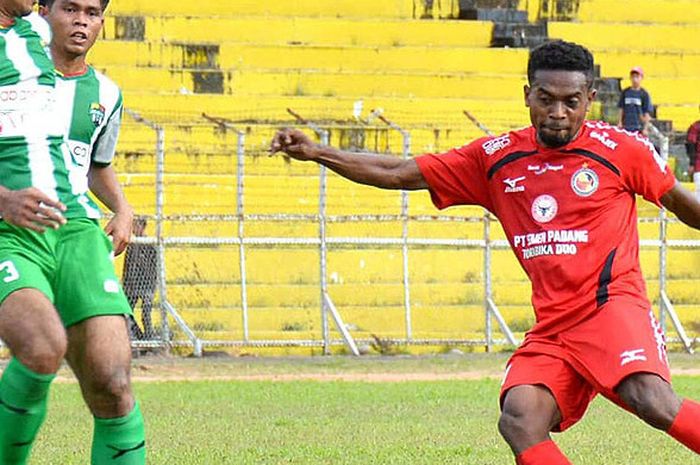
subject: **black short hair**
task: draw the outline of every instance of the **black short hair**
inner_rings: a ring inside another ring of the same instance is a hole
[[[594,78],[594,60],[590,51],[586,48],[578,44],[561,40],[556,40],[547,42],[534,48],[530,53],[528,64],[528,79],[531,84],[534,81],[535,73],[540,70],[567,71],[579,71],[585,74],[588,87],[592,87]]]
[[[55,1],[56,0],[39,0],[39,5],[51,8]],[[109,4],[110,0],[100,0],[102,11],[104,12],[107,8]]]

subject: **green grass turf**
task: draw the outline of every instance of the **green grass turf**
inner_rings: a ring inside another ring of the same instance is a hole
[[[511,465],[515,462],[496,431],[498,380],[485,379],[473,381],[453,381],[386,383],[341,382],[201,381],[136,383],[135,387],[147,419],[149,464],[247,464],[403,464],[466,464]],[[697,457],[661,433],[653,430],[600,398],[579,425],[555,438],[576,465],[595,464],[616,465],[683,465],[697,462]],[[31,465],[88,464],[91,420],[81,401],[77,384],[57,384],[53,387],[48,418],[35,447]],[[306,363],[261,361],[262,369],[253,361],[235,361],[236,371],[265,372],[313,371],[344,372],[359,363],[363,371],[380,371],[386,360],[354,362],[350,359],[313,359]],[[449,371],[450,358],[396,361],[406,371],[424,371],[438,365],[438,371]],[[680,394],[700,399],[700,377],[678,377],[674,382]],[[466,358],[455,358],[458,370]],[[501,365],[503,357],[494,357],[493,364]],[[486,368],[488,358],[478,358]]]

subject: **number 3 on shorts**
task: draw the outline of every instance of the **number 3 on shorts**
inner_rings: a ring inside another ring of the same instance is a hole
[[[0,263],[0,277],[4,283],[9,283],[15,281],[19,278],[19,273],[13,262],[9,260]]]

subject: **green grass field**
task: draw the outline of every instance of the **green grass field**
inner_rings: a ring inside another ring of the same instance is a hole
[[[135,387],[147,419],[149,464],[309,464],[484,464],[503,465],[515,463],[496,430],[499,375],[507,354],[461,356],[373,358],[355,360],[343,357],[290,359],[173,360],[135,361]],[[695,463],[698,458],[673,441],[599,398],[581,423],[555,439],[575,464],[676,465]],[[91,419],[69,374],[64,373],[53,388],[49,415],[34,451],[32,465],[88,464]],[[676,376],[676,389],[683,395],[700,399],[700,377]],[[697,357],[675,356],[675,366],[689,370],[699,366]],[[399,378],[404,374],[419,375],[426,381],[380,382],[384,378]],[[429,381],[440,376],[471,379]],[[288,380],[301,376],[313,377],[317,380]],[[332,381],[341,374],[346,380]]]

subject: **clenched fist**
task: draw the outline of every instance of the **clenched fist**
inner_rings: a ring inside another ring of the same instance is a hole
[[[321,151],[321,146],[313,142],[306,134],[299,130],[295,129],[284,129],[277,132],[272,141],[270,149],[271,154],[279,152],[283,152],[292,158],[303,161],[313,160],[317,159]]]

